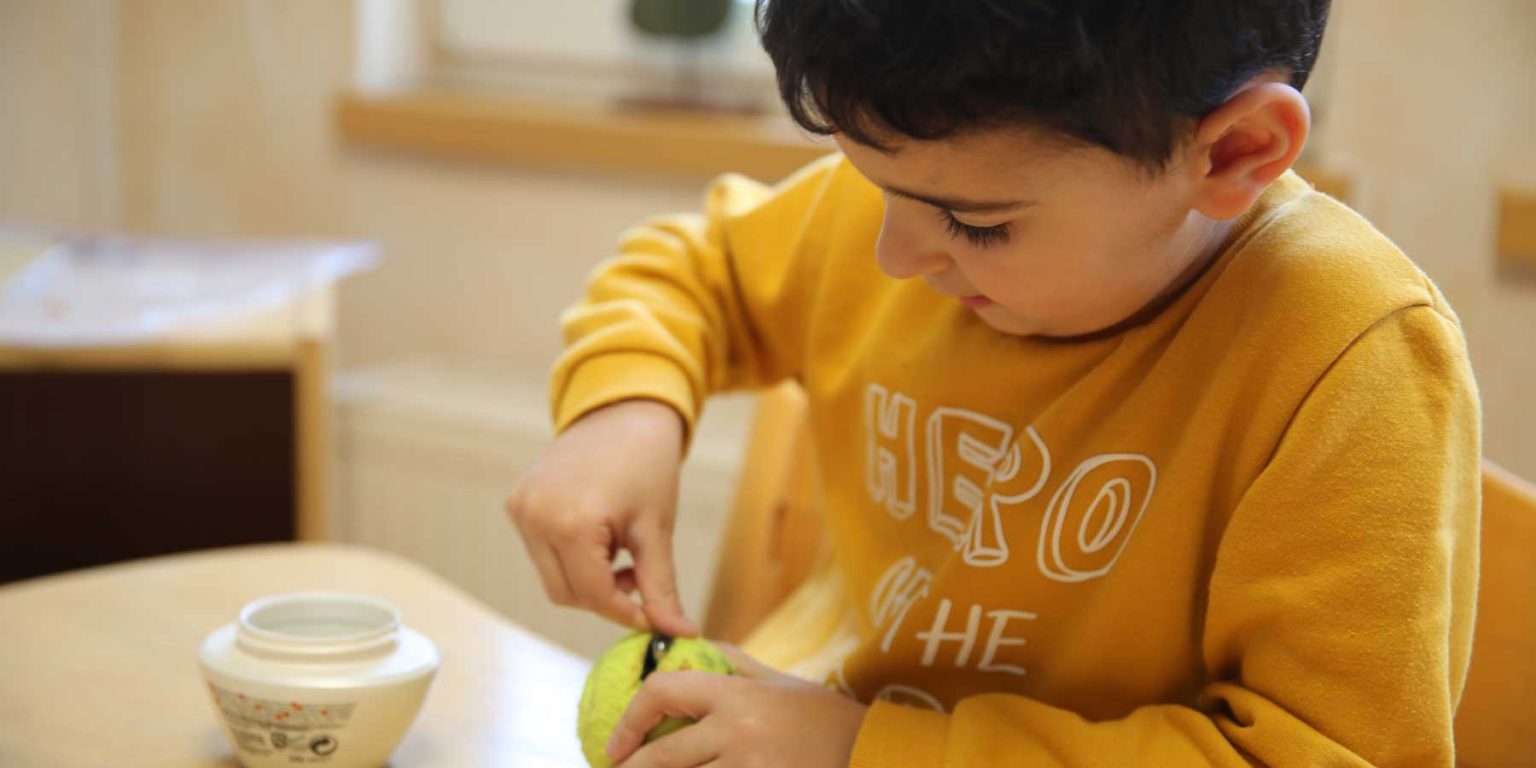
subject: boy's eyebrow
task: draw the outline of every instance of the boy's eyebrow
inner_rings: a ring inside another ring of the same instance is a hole
[[[936,198],[885,185],[886,191],[897,196],[921,202],[949,211],[967,213],[979,213],[994,212],[1032,205],[1032,201],[976,201],[954,198]]]

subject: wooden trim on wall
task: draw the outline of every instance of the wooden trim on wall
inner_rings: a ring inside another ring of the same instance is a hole
[[[295,463],[294,472],[296,511],[295,530],[296,538],[301,541],[330,541],[335,533],[332,523],[333,434],[329,396],[330,370],[330,356],[326,343],[315,339],[303,339],[298,342],[293,370]]]
[[[556,167],[607,172],[648,174],[680,178],[706,178],[729,170],[766,180],[775,180],[834,149],[829,142],[815,143],[794,130],[783,118],[703,113],[610,105],[563,104],[457,92],[428,90],[383,96],[344,93],[335,104],[335,125],[343,141],[350,146],[424,154],[466,161],[530,167]]]
[[[0,345],[0,370],[106,370],[113,371],[144,370],[165,372],[194,371],[286,370],[293,365],[297,353],[294,344],[275,342],[229,343],[152,342],[121,346],[81,347],[29,347]]]
[[[1503,189],[1499,196],[1499,215],[1497,236],[1498,267],[1525,270],[1536,270],[1536,190],[1526,189]]]

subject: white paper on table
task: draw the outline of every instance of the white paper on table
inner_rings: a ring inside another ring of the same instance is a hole
[[[0,343],[27,346],[78,346],[134,343],[206,323],[223,321],[278,307],[377,263],[377,246],[364,242],[295,241],[190,241],[123,238],[77,238],[54,242],[0,286]]]

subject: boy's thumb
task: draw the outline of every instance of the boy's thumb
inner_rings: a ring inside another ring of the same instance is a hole
[[[642,608],[653,630],[677,637],[692,637],[700,634],[698,627],[685,616],[677,591],[671,539],[669,534],[655,527],[636,527],[630,547],[633,556],[636,581],[642,600]]]

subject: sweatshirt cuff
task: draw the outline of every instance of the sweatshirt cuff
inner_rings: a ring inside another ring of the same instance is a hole
[[[655,354],[636,352],[622,352],[599,355],[581,362],[566,377],[563,388],[557,388],[552,402],[555,434],[563,432],[573,423],[594,410],[625,400],[646,399],[658,401],[668,405],[678,412],[685,422],[685,441],[692,435],[696,417],[692,385],[686,373],[672,362]]]
[[[858,735],[850,762],[850,768],[940,768],[943,764],[949,721],[948,715],[929,710],[903,706],[884,701],[876,701],[869,708]]]

